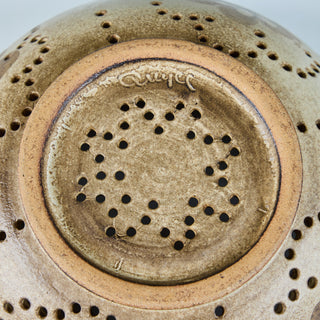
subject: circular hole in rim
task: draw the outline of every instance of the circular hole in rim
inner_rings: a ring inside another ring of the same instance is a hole
[[[104,135],[104,139],[109,141],[113,139],[113,134],[110,132],[106,132]]]
[[[6,312],[10,314],[13,313],[14,309],[13,305],[12,304],[8,302],[4,302],[3,307],[3,308],[5,311]]]
[[[65,312],[61,309],[57,309],[55,313],[56,313],[56,317],[58,320],[62,320],[65,319]]]
[[[235,50],[231,50],[230,52],[229,50],[229,55],[234,58],[238,58],[240,56],[240,52]]]
[[[88,182],[88,181],[85,177],[81,177],[78,181],[78,184],[82,186],[85,186]]]
[[[149,121],[153,120],[154,116],[154,114],[153,113],[149,111],[150,112],[146,112],[144,115],[144,118]]]
[[[79,303],[75,302],[73,302],[72,305],[72,312],[75,314],[77,314],[81,312],[81,305]]]
[[[214,210],[211,206],[207,206],[204,210],[204,213],[208,216],[212,216],[214,214]]]
[[[308,71],[308,74],[312,77],[316,77],[316,74],[314,72]]]
[[[47,309],[45,307],[41,306],[42,307],[39,307],[37,312],[39,317],[42,318],[43,318],[47,317],[48,313]]]
[[[230,203],[234,206],[238,205],[240,201],[238,197],[235,195],[230,199]]]
[[[18,75],[16,75],[11,78],[11,83],[16,83],[20,81],[21,77]]]
[[[118,43],[120,40],[120,36],[116,34],[111,35],[108,39],[109,43],[114,44]]]
[[[304,219],[304,223],[307,228],[311,228],[313,225],[313,218],[311,217],[307,217]]]
[[[274,52],[269,52],[268,54],[268,58],[271,60],[275,61],[279,59],[278,55]]]
[[[34,43],[38,41],[39,40],[39,36],[37,36],[33,37],[30,41],[30,43]]]
[[[118,216],[118,210],[114,208],[111,208],[108,213],[108,215],[110,218],[114,218]]]
[[[284,254],[284,255],[287,260],[291,260],[294,259],[295,255],[295,253],[293,249],[290,248],[286,250]]]
[[[219,44],[215,44],[214,43],[213,48],[219,51],[223,51],[223,46]]]
[[[23,73],[25,73],[26,74],[31,72],[32,70],[32,66],[27,66],[23,69]]]
[[[109,237],[114,237],[116,233],[116,231],[114,227],[110,227],[106,229],[106,235]]]
[[[198,24],[194,26],[194,29],[198,31],[200,31],[204,30],[204,26],[202,24]]]
[[[106,177],[106,173],[102,171],[101,171],[97,173],[96,178],[99,180],[104,180]]]
[[[0,128],[0,137],[4,137],[6,133],[6,130],[4,128]]]
[[[10,127],[12,131],[16,131],[19,130],[20,126],[20,123],[16,121],[15,121],[11,123]]]
[[[34,62],[35,65],[39,65],[43,63],[43,61],[44,61],[42,57],[39,57],[35,59]]]
[[[236,148],[232,148],[230,151],[230,155],[234,157],[236,157],[240,155],[240,151]]]
[[[101,23],[102,28],[105,28],[106,29],[111,27],[111,22],[107,21]]]
[[[115,176],[116,180],[120,181],[124,180],[125,176],[125,173],[121,171],[117,171],[115,174]]]
[[[85,152],[88,151],[90,149],[90,145],[86,143],[83,143],[80,148],[82,152],[83,151]]]
[[[185,106],[183,102],[179,102],[176,106],[176,107],[177,110],[181,110],[185,108]]]
[[[130,108],[128,104],[124,104],[120,107],[121,111],[125,112],[129,111]]]
[[[312,58],[312,56],[310,52],[309,51],[305,51],[305,53],[308,57]]]
[[[192,117],[197,120],[200,119],[201,119],[201,113],[197,110],[196,109],[192,111],[191,114]]]
[[[282,67],[285,71],[292,72],[293,69],[291,65],[289,64],[283,64]]]
[[[174,14],[173,16],[172,14],[172,19],[176,21],[180,21],[182,19],[182,15],[180,14]]]
[[[96,196],[96,202],[101,204],[102,203],[106,202],[105,201],[105,196],[102,194],[100,194]]]
[[[228,180],[225,178],[223,177],[218,180],[218,185],[221,187],[226,187],[228,184]]]
[[[161,237],[165,238],[169,237],[170,234],[170,230],[167,228],[162,228],[161,232],[160,233]]]
[[[169,113],[166,113],[165,117],[167,121],[173,121],[175,118],[174,114],[171,112],[167,112]]]
[[[199,203],[198,199],[194,197],[191,197],[188,202],[188,205],[193,208],[197,207]]]
[[[257,58],[258,55],[257,52],[253,51],[249,51],[248,53],[248,57],[253,58]]]
[[[181,251],[184,247],[184,245],[182,241],[176,241],[174,244],[174,249],[178,251]]]
[[[26,79],[25,85],[28,86],[32,86],[35,82],[35,80],[33,79],[28,79],[27,81]]]
[[[119,148],[123,150],[126,149],[127,149],[128,145],[129,144],[125,141],[124,140],[120,141],[120,142],[118,146]]]
[[[199,37],[199,41],[203,43],[209,42],[208,41],[209,38],[206,36],[203,35]]]
[[[16,220],[14,224],[14,228],[20,231],[24,229],[25,227],[25,222],[23,220],[19,219],[17,220]]]
[[[38,41],[39,44],[43,44],[47,42],[48,40],[48,38],[44,37],[42,38]]]
[[[120,124],[120,128],[123,130],[128,130],[130,127],[129,123],[125,121]]]
[[[297,71],[298,76],[303,79],[306,79],[307,77],[307,75],[303,70],[299,69]]]
[[[5,240],[7,236],[5,232],[4,231],[0,231],[0,242],[6,241]]]
[[[98,154],[95,158],[95,162],[98,163],[102,163],[103,162],[105,158],[102,154]]]
[[[30,301],[26,298],[22,298],[19,303],[21,308],[21,309],[25,310],[29,310],[31,306],[31,305]]]
[[[195,139],[195,135],[196,136],[194,132],[190,130],[187,134],[188,135],[186,135],[188,139],[192,140]]]
[[[79,193],[81,194],[78,194],[76,199],[78,203],[79,202],[84,202],[86,199],[86,195],[83,193]]]
[[[230,136],[228,135],[226,135],[222,137],[222,142],[225,144],[229,144],[232,140]]]
[[[212,22],[216,19],[215,18],[211,16],[207,16],[206,18],[205,16],[205,20],[208,22]]]
[[[99,315],[100,311],[98,307],[96,306],[91,306],[90,309],[90,315],[93,317],[95,317]]]
[[[126,236],[133,237],[137,234],[135,233],[137,233],[135,228],[131,227],[130,226],[127,230],[126,234],[128,235]]]
[[[199,17],[195,14],[191,14],[189,17],[189,19],[195,21],[199,19]]]
[[[289,275],[291,279],[296,280],[300,277],[300,271],[296,268],[294,268],[289,271]]]
[[[307,132],[307,129],[306,125],[302,122],[301,122],[297,124],[297,127],[299,131],[303,133]]]
[[[145,107],[146,103],[143,99],[139,99],[136,103],[136,106],[141,109]]]
[[[224,213],[222,213],[219,218],[221,222],[227,223],[228,221],[229,223],[230,218],[228,214]]]
[[[126,194],[122,196],[121,200],[123,204],[127,204],[131,202],[131,197],[128,195]]]
[[[210,135],[206,135],[204,139],[204,143],[207,145],[211,145],[212,144],[214,140],[212,136]]]
[[[308,287],[309,289],[313,289],[317,286],[318,282],[317,278],[315,277],[310,277],[307,282]]]
[[[154,134],[160,135],[164,132],[163,128],[159,126],[157,126],[154,131],[156,133]]]
[[[99,17],[104,16],[107,12],[107,10],[101,10],[99,11],[98,11],[94,14]]]
[[[151,222],[151,218],[148,216],[143,216],[141,219],[141,223],[144,225],[149,225]]]
[[[301,239],[302,237],[302,233],[301,231],[296,229],[297,230],[293,230],[292,233],[292,238],[297,241]]]
[[[274,305],[274,312],[277,314],[282,314],[284,313],[286,308],[284,303],[280,302]]]
[[[186,216],[184,221],[187,226],[189,226],[193,225],[195,221],[193,217],[191,216]]]
[[[207,166],[205,170],[205,174],[208,176],[212,176],[214,174],[214,170],[211,166]]]
[[[28,100],[32,102],[33,102],[39,99],[39,93],[37,92],[31,92],[28,96]]]
[[[90,138],[92,138],[96,136],[96,131],[92,129],[87,133],[87,136]]]
[[[299,298],[299,291],[295,289],[294,289],[290,291],[288,295],[289,300],[294,301],[298,300]]]
[[[169,12],[167,10],[163,9],[158,9],[157,12],[159,15],[165,15]]]
[[[192,230],[187,230],[185,234],[185,237],[190,240],[194,239],[195,237],[195,232]]]
[[[266,35],[263,31],[259,30],[256,30],[255,33],[256,36],[260,38],[262,38],[266,37]]]
[[[217,306],[215,309],[215,316],[219,318],[220,318],[224,315],[225,311],[224,307],[222,306]]]
[[[218,166],[219,170],[223,171],[227,169],[228,167],[227,163],[224,161],[220,161],[219,163],[218,161]]]
[[[154,200],[151,200],[148,205],[148,208],[152,210],[154,210],[158,208],[159,206],[158,202]]]
[[[266,43],[262,42],[258,42],[257,45],[258,48],[263,50],[267,49],[267,47]]]

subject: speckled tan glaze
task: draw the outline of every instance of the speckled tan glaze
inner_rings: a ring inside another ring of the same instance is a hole
[[[0,57],[0,102],[2,113],[0,122],[1,174],[1,205],[0,230],[7,235],[0,243],[0,274],[1,302],[5,305],[0,311],[0,317],[7,319],[33,319],[42,314],[39,307],[44,306],[48,312],[47,319],[59,319],[59,309],[64,310],[66,318],[89,319],[91,306],[99,306],[100,314],[95,318],[104,319],[112,315],[118,320],[135,319],[211,319],[218,316],[215,312],[217,306],[224,306],[224,319],[278,319],[281,312],[283,319],[316,319],[319,288],[311,277],[319,278],[320,257],[315,253],[320,249],[317,239],[320,226],[317,214],[319,210],[319,130],[316,123],[319,118],[319,97],[318,56],[292,35],[268,21],[242,9],[219,2],[197,1],[176,1],[153,4],[146,1],[110,2],[96,3],[67,13],[35,29],[26,40],[17,42]],[[78,256],[60,237],[45,208],[39,177],[40,163],[46,132],[64,100],[81,84],[104,67],[126,60],[160,58],[179,59],[183,62],[199,64],[228,80],[253,102],[269,127],[278,150],[282,172],[279,199],[275,214],[259,242],[241,259],[223,271],[205,279],[182,285],[154,286],[127,281],[102,271]],[[31,303],[31,309],[25,310],[20,306],[21,298],[27,298]],[[71,306],[74,301],[82,305],[81,313],[73,314]],[[302,237],[298,241],[292,238],[292,230],[301,230]],[[288,294],[294,289],[299,292],[299,299],[288,299]],[[297,279],[290,278],[289,273],[294,267],[299,270]],[[26,224],[22,231],[16,220],[24,220]],[[101,28],[102,22],[110,22],[110,28]],[[204,30],[198,31],[193,28],[200,23]],[[35,109],[27,124],[27,114]],[[110,40],[124,43],[109,45]],[[166,10],[164,15],[158,14],[159,10]],[[198,20],[190,20],[190,14]]]

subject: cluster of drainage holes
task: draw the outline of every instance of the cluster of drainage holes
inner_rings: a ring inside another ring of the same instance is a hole
[[[279,315],[284,314],[286,310],[286,306],[284,302],[279,302],[274,305],[274,312]],[[293,302],[298,301],[300,295],[299,290],[295,289],[291,289],[288,294],[288,299]],[[318,284],[318,279],[313,276],[308,278],[306,285],[311,290],[316,288]],[[296,252],[292,248],[288,248],[284,253],[284,257],[289,261],[293,260],[296,256]],[[289,272],[289,276],[291,280],[298,280],[301,274],[300,270],[296,268],[292,268]],[[299,241],[303,238],[303,234],[301,230],[296,229],[291,232],[292,240]],[[314,227],[314,218],[307,216],[304,220],[304,224],[307,229]],[[318,213],[318,218],[320,222],[320,213]]]
[[[195,109],[190,112],[190,117],[198,121],[202,116],[199,110]],[[217,185],[224,189],[228,184],[227,178],[222,177],[217,180]],[[117,234],[115,227],[108,227],[105,234],[109,237],[115,237]],[[203,138],[203,142],[207,145],[213,144],[215,140],[209,133]],[[220,171],[224,171],[229,167],[225,160],[217,162],[217,166]],[[215,172],[213,166],[208,165],[204,170],[205,175],[209,176],[213,176]],[[141,98],[136,101],[135,106],[142,110],[146,107],[146,102]],[[146,111],[143,116],[145,120],[150,121],[154,120],[154,113],[150,111]],[[121,181],[126,177],[124,171],[117,171],[114,176],[116,180]],[[127,228],[126,235],[129,237],[134,237],[138,231],[133,227]],[[224,212],[219,215],[220,221],[224,223],[229,222],[230,218],[228,214]],[[224,135],[219,141],[227,145],[232,142],[232,138],[228,135]],[[185,238],[190,240],[194,239],[196,235],[192,229],[185,232]],[[197,198],[193,197],[189,199],[189,206],[193,208],[197,207],[199,203]],[[97,132],[92,128],[86,133],[89,140],[98,136]],[[167,238],[170,234],[170,229],[163,227],[160,233],[160,237]],[[238,205],[240,201],[237,195],[233,195],[230,199],[230,204],[234,206]],[[157,201],[151,200],[148,205],[149,210],[155,210],[159,206]],[[108,131],[102,135],[105,140],[109,141],[114,139],[114,134]],[[240,155],[240,150],[234,147],[230,149],[229,155],[235,157]],[[183,241],[175,241],[174,248],[179,251],[185,247]],[[121,197],[121,201],[124,205],[130,203],[132,198],[126,194]],[[118,217],[118,210],[114,208],[109,210],[108,217],[113,218]],[[167,121],[171,121],[175,120],[175,116],[172,112],[168,112],[163,116]],[[214,215],[214,209],[208,205],[203,212],[208,216]],[[152,219],[148,216],[143,216],[140,221],[144,225],[149,225]],[[95,163],[102,163],[105,159],[105,155],[99,154],[95,156]],[[105,172],[101,171],[96,174],[96,179],[100,180],[104,180],[107,176]],[[127,130],[131,127],[128,122],[124,121],[119,124],[120,129]],[[84,193],[79,193],[76,199],[79,203],[85,201],[87,197]],[[196,138],[196,133],[191,130],[186,133],[187,139],[192,140]],[[85,186],[88,182],[87,177],[81,177],[78,181],[78,185]],[[85,152],[90,150],[90,144],[86,142],[81,145],[80,149]],[[121,105],[120,110],[127,113],[130,109],[129,104],[125,103]],[[105,196],[100,194],[95,197],[98,203],[105,203]],[[189,216],[185,220],[185,225],[190,226],[194,223],[194,219]],[[121,149],[127,149],[128,143],[123,140],[117,145]],[[176,106],[176,110],[181,110],[185,108],[184,102],[178,102]],[[162,134],[164,131],[162,127],[158,126],[155,129],[155,134]]]
[[[310,65],[310,70],[308,67],[305,71],[300,68],[297,68],[296,72],[299,77],[303,79],[306,79],[308,75],[309,75],[314,78],[315,78],[320,71],[319,72],[320,64],[316,61],[313,62],[315,63]],[[279,55],[275,52],[268,52],[267,55],[269,59],[275,61],[279,60]],[[286,63],[282,63],[282,69],[288,72],[292,72],[294,67],[290,64]],[[263,31],[259,30],[255,30],[254,34],[261,40],[266,37],[266,35]],[[260,41],[256,44],[258,48],[262,50],[266,50],[269,46],[265,43],[266,42]],[[252,58],[257,58],[258,54],[256,51],[250,51],[249,53],[248,51],[248,56]],[[308,57],[312,59],[312,55],[307,51],[305,51],[305,53]]]
[[[111,34],[107,37],[107,41],[111,44],[115,44],[119,42],[120,40],[120,36],[117,34]],[[107,10],[101,10],[96,12],[95,11],[95,16],[99,18],[99,19],[104,18],[107,14],[108,13]],[[112,25],[111,21],[105,21],[105,20],[101,22],[101,27],[106,30],[107,28],[107,30],[111,29]]]
[[[46,318],[47,317],[49,313],[47,309],[43,306],[38,306],[35,311],[38,317],[42,319]],[[25,311],[30,310],[31,306],[31,302],[26,298],[22,298],[21,300],[20,298],[19,304],[20,308]],[[74,314],[79,314],[83,311],[81,306],[78,302],[73,302],[71,305],[71,312]],[[66,318],[65,310],[61,309],[57,309],[54,311],[55,319],[60,320],[62,320]],[[10,314],[14,313],[14,306],[9,302],[4,302],[3,307],[4,311]],[[89,309],[89,314],[91,317],[95,317],[99,315],[100,311],[99,307],[95,306],[91,306]],[[108,315],[105,320],[116,320],[116,317],[113,315]]]
[[[188,15],[188,19],[196,23],[193,27],[195,30],[200,32],[204,30],[205,29],[205,25],[201,23],[199,23],[199,21],[202,17],[196,13],[192,13]],[[179,13],[175,13],[169,16],[175,22],[184,20],[183,19],[183,15]],[[165,16],[168,14],[168,10],[164,8],[157,8],[157,14],[161,16]],[[203,43],[208,42],[209,38],[205,35],[199,34],[201,35],[196,35],[198,36],[198,40]],[[211,16],[204,16],[203,18],[205,21],[205,23],[211,23],[215,21],[215,18]],[[151,5],[157,7],[161,6],[162,2],[158,1],[153,1],[155,2],[151,2]]]
[[[114,226],[106,227],[106,235],[111,238],[115,238],[117,236],[117,232]],[[199,206],[199,200],[195,197],[191,197],[188,202],[188,204],[191,208],[195,208]],[[195,224],[195,219],[189,215],[185,217],[184,222],[186,226],[190,227]],[[184,235],[186,239],[191,240],[196,237],[196,233],[192,229],[188,229]],[[174,242],[173,246],[175,250],[179,251],[183,249],[185,245],[183,241],[178,240]],[[171,233],[170,229],[166,227],[163,227],[160,232],[160,236],[163,238],[168,238]],[[148,208],[151,210],[155,210],[159,208],[159,203],[155,200],[151,200],[148,204]],[[133,227],[129,227],[126,231],[126,235],[129,237],[134,237],[137,233],[137,229]],[[115,208],[111,208],[108,213],[109,218],[116,218],[120,212]],[[215,211],[211,206],[206,206],[204,209],[204,214],[208,216],[212,216]],[[142,225],[149,225],[151,222],[151,218],[145,214],[140,221]],[[219,217],[220,221],[225,223],[229,221],[229,215],[225,213],[221,213]],[[127,203],[131,201],[130,196],[126,195],[122,199],[122,203]],[[126,196],[129,197],[124,201],[123,201]]]

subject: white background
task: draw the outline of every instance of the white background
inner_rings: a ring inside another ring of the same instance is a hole
[[[320,0],[230,0],[228,1],[242,6],[257,12],[282,25],[300,38],[314,50],[320,53]],[[51,18],[56,15],[74,7],[90,2],[90,0],[0,0],[0,53],[20,37],[37,25]]]

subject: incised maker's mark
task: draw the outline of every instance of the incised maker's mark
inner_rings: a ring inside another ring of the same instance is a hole
[[[181,72],[174,73],[152,72],[142,75],[139,73],[134,71],[132,72],[123,74],[119,76],[119,81],[122,86],[127,87],[139,86],[140,87],[147,85],[149,83],[153,83],[158,82],[167,81],[168,87],[172,89],[174,82],[179,84],[186,85],[189,90],[193,92],[197,90],[193,87],[192,80],[196,77],[191,73],[185,74]]]

